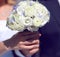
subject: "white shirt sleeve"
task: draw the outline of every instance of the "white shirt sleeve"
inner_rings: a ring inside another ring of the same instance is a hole
[[[7,40],[11,38],[12,38],[12,36],[16,34],[17,32],[18,34],[18,31],[14,31],[10,29],[6,26],[6,21],[4,20],[5,21],[0,21],[0,42]]]
[[[0,42],[7,40],[13,38],[11,37],[17,33],[16,31],[6,30],[8,31],[0,32]]]

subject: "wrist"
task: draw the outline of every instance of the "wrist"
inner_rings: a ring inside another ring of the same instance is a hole
[[[7,46],[4,45],[4,42],[0,42],[0,55],[5,53],[10,50]]]
[[[16,55],[20,57],[25,57],[25,55],[19,50],[14,50]]]

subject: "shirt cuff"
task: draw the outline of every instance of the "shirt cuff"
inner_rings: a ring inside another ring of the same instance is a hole
[[[15,50],[16,55],[20,57],[25,57],[19,50]],[[30,56],[29,56],[27,57],[32,57]]]
[[[20,57],[25,57],[19,50],[15,50],[16,55]]]

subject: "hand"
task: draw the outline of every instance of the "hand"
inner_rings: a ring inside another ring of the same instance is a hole
[[[10,39],[5,42],[6,45],[12,49],[18,49],[22,51],[25,56],[29,56],[35,54],[39,49],[39,37],[42,35],[38,33],[40,32],[31,32],[27,31],[27,33],[25,30],[24,32],[20,32],[17,34],[13,36],[14,37]]]
[[[0,42],[0,55],[4,54],[5,53],[10,50],[10,49],[5,46],[3,42]]]
[[[20,52],[21,50],[23,54],[28,57],[34,54],[39,51],[39,42],[40,44],[39,37],[42,35],[37,32],[29,32],[27,33],[26,32],[25,36],[21,36],[25,38],[23,39],[27,39],[24,41],[20,41],[18,45]],[[29,36],[28,34],[29,33],[31,35]]]
[[[8,47],[12,49],[13,49],[17,48],[17,44],[22,41],[29,41],[27,40],[32,41],[30,40],[35,39],[34,35],[35,36],[36,35],[36,39],[39,38],[39,32],[34,32],[26,31],[22,31],[24,32],[20,32],[13,36],[11,39],[4,41],[4,44]]]
[[[39,40],[33,40],[32,42],[24,41],[26,42],[21,42],[19,43],[19,47],[23,54],[27,57],[31,56],[37,52],[39,51]]]

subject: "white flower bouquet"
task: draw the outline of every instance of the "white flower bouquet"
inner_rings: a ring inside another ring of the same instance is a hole
[[[47,23],[49,22],[50,18],[50,13],[46,7],[40,3],[35,1],[22,1],[20,2],[16,5],[12,11],[12,12],[8,18],[7,21],[7,25],[10,29],[20,31],[21,32],[25,30],[26,29],[33,32],[34,31],[38,31],[39,28],[43,26]]]

